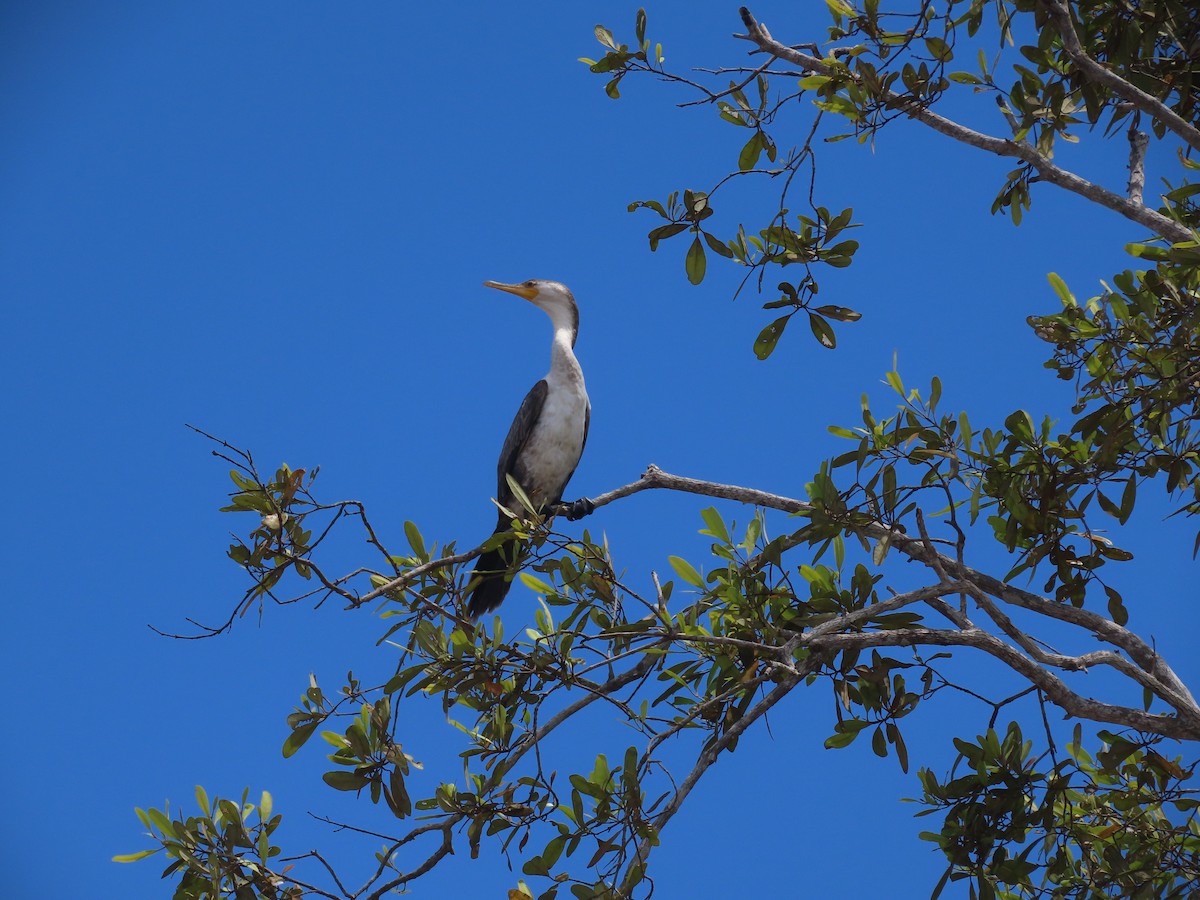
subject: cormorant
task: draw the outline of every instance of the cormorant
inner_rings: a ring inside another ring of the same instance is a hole
[[[573,295],[565,285],[554,281],[530,280],[516,285],[485,281],[486,286],[511,293],[533,303],[549,315],[554,329],[550,370],[526,395],[504,441],[498,464],[497,499],[500,505],[518,514],[524,513],[508,484],[509,475],[519,484],[537,513],[552,512],[578,464],[586,442],[590,420],[590,405],[581,368],[573,352],[578,332],[578,309]],[[511,587],[510,570],[522,551],[516,538],[480,555],[470,579],[475,584],[466,607],[471,619],[498,608]],[[510,530],[510,517],[500,512],[495,534]],[[587,500],[573,506],[574,516],[589,511]]]

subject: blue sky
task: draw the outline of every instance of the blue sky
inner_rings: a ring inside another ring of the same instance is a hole
[[[581,303],[580,355],[594,409],[589,447],[568,495],[596,494],[635,479],[645,466],[797,496],[822,459],[843,449],[824,426],[856,423],[862,392],[890,404],[880,380],[896,356],[909,384],[942,376],[946,405],[996,423],[1017,407],[1060,415],[1071,399],[1040,363],[1045,353],[1023,318],[1055,305],[1044,274],[1054,269],[1082,296],[1124,263],[1119,250],[1138,230],[1074,198],[1041,188],[1021,229],[986,212],[1007,166],[900,123],[871,150],[848,142],[827,148],[821,163],[821,195],[831,208],[855,207],[862,249],[854,267],[825,278],[821,297],[864,313],[831,354],[795,328],[765,364],[750,349],[768,316],[750,294],[730,302],[739,272],[715,263],[699,288],[685,282],[681,240],[647,251],[651,215],[626,213],[628,202],[709,185],[734,163],[743,135],[704,110],[674,108],[688,96],[648,81],[627,81],[615,104],[576,57],[598,55],[590,30],[598,20],[629,36],[636,4],[316,3],[93,4],[44,0],[0,10],[0,274],[7,391],[3,543],[9,595],[2,645],[9,737],[0,753],[6,813],[0,826],[6,887],[14,897],[169,897],[159,859],[118,867],[109,857],[147,847],[132,807],[191,802],[194,783],[225,796],[268,788],[286,819],[279,836],[288,850],[324,846],[355,864],[375,848],[332,835],[305,813],[357,815],[318,783],[323,761],[318,745],[283,761],[284,719],[314,673],[331,689],[347,671],[385,673],[391,664],[372,613],[271,607],[217,640],[177,643],[149,631],[224,619],[245,583],[226,558],[225,469],[185,422],[252,449],[263,465],[321,466],[321,496],[362,498],[395,545],[408,518],[431,539],[476,543],[491,527],[495,455],[521,396],[546,368],[550,328],[534,308],[479,286],[482,280],[562,279]],[[815,896],[923,895],[942,872],[940,859],[916,837],[915,780],[859,745],[838,754],[821,749],[833,716],[824,690],[795,698],[712,772],[667,833],[654,863],[660,898],[790,890],[800,879]],[[1131,622],[1200,676],[1188,638],[1198,625],[1194,602],[1155,629],[1156,611],[1196,596],[1188,527],[1141,515],[1129,540],[1146,593]],[[640,584],[673,553],[704,563],[698,498],[643,494],[605,509],[588,522]],[[650,7],[650,33],[676,68],[741,62],[736,4],[670,2]],[[973,733],[985,714],[953,705],[915,717],[908,743],[941,769],[955,729]],[[463,889],[498,897],[516,881],[496,854],[471,863],[463,853],[416,894]],[[413,705],[406,750],[452,780],[454,740],[434,710]],[[753,8],[788,43],[823,38],[826,12],[776,0]],[[1077,166],[1120,187],[1123,151],[1080,152]],[[518,587],[503,610],[511,632],[532,620],[533,596]],[[714,219],[730,233],[766,193],[753,190]],[[365,808],[358,821],[390,824]]]

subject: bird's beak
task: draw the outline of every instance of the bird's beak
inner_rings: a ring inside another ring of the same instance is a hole
[[[507,292],[518,296],[531,302],[536,297],[538,292],[536,288],[520,284],[507,284],[488,280],[482,283],[485,286]]]

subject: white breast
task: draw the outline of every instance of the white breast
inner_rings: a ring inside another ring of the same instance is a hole
[[[539,419],[521,455],[519,463],[522,473],[521,481],[535,504],[539,505],[560,499],[560,495],[581,457],[585,438],[585,425],[589,402],[582,379],[560,379],[552,376],[547,378],[548,390]]]

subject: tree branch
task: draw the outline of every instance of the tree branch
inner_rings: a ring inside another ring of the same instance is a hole
[[[646,654],[638,663],[626,671],[591,689],[582,697],[565,707],[523,739],[496,767],[488,781],[496,785],[504,775],[513,769],[522,758],[550,733],[597,700],[606,697],[637,680],[652,670],[662,660],[657,654]],[[391,853],[421,834],[441,829],[444,835],[442,845],[418,867],[384,883],[367,895],[367,900],[377,900],[386,893],[429,872],[443,856],[453,853],[452,829],[466,818],[465,814],[459,812],[444,822],[420,826],[395,843],[385,858],[389,858]],[[362,893],[382,872],[382,864],[376,874],[357,894]]]
[[[960,630],[917,628],[890,631],[825,635],[809,643],[813,649],[828,650],[862,649],[883,646],[968,646],[992,655],[1042,690],[1057,705],[1069,715],[1108,724],[1114,724],[1182,740],[1200,740],[1200,729],[1172,715],[1154,714],[1127,707],[1117,706],[1081,696],[1068,688],[1064,682],[1010,645],[982,629]]]
[[[1143,203],[1145,179],[1145,156],[1148,145],[1149,139],[1146,133],[1131,127],[1128,133],[1130,146],[1128,194],[1130,200],[1137,203]]]
[[[695,785],[716,760],[722,751],[734,741],[752,724],[787,695],[808,673],[806,665],[806,670],[784,680],[752,707],[719,738],[701,752],[694,767],[677,789],[670,802],[654,820],[653,825],[657,835],[678,811]],[[645,864],[652,846],[651,839],[646,837],[639,845],[618,895],[627,898],[637,882],[631,883],[631,876]]]
[[[896,531],[878,522],[853,527],[863,537],[874,539],[888,538],[897,551],[932,568],[941,579],[952,578],[1001,601],[1079,627],[1123,651],[1145,672],[1153,678],[1158,695],[1176,710],[1179,720],[1163,716],[1141,719],[1144,725],[1154,722],[1172,723],[1170,736],[1200,737],[1200,706],[1168,664],[1135,633],[1092,611],[1057,602],[1014,587],[937,551],[932,544]],[[639,480],[596,497],[593,501],[596,508],[647,489],[666,489],[743,502],[791,513],[809,511],[812,505],[799,500],[744,487],[703,481],[672,475],[651,464]],[[818,626],[820,639],[851,622],[874,616],[894,606],[964,590],[964,585],[944,582],[940,585],[895,598]],[[979,631],[1052,679],[1039,665],[987,632]],[[1125,709],[1078,698],[1092,714],[1101,709],[1121,710]],[[882,633],[872,632],[856,636],[856,640],[876,640],[883,646],[890,640]],[[1096,661],[1119,668],[1110,657],[1095,657]],[[1067,664],[1063,668],[1084,668],[1087,663]],[[1046,695],[1057,702],[1055,692],[1046,688]]]
[[[801,512],[811,509],[811,505],[805,502],[754,489],[699,480],[667,473],[651,463],[638,480],[590,499],[597,508],[648,489],[663,489],[697,494],[720,499],[727,499],[792,513]]]
[[[888,89],[880,95],[884,104],[905,114],[938,132],[970,146],[1004,157],[1020,159],[1037,171],[1041,180],[1050,182],[1108,208],[1174,242],[1193,240],[1191,231],[1158,212],[1080,177],[1056,165],[1026,142],[999,138],[976,131],[937,114],[909,98]],[[746,8],[742,7],[740,12],[749,34],[733,36],[753,42],[762,51],[821,75],[842,75],[822,60],[777,42]]]
[[[1164,125],[1194,149],[1200,150],[1200,132],[1158,99],[1136,87],[1090,56],[1085,50],[1075,29],[1069,8],[1062,0],[1041,0],[1062,40],[1063,47],[1077,67],[1091,80],[1108,88],[1115,94]]]
[[[444,557],[424,563],[402,573],[385,584],[359,597],[352,607],[358,607],[387,593],[406,587],[421,576],[435,570],[467,562],[479,556],[482,552],[481,547],[463,553]]]

